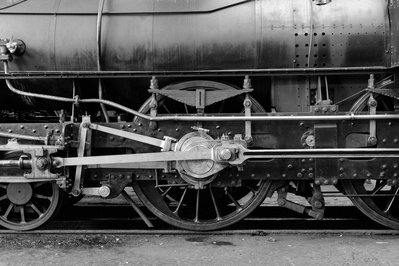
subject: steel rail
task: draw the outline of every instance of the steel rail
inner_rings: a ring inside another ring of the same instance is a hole
[[[176,229],[174,230],[169,229],[167,230],[154,230],[126,229],[98,230],[94,229],[90,230],[86,229],[78,230],[61,230],[51,229],[53,230],[37,229],[39,230],[26,231],[22,231],[0,230],[0,235],[38,235],[36,234],[45,235],[72,235],[76,234],[81,235],[85,234],[86,235],[131,235],[249,235],[253,236],[260,235],[258,236],[281,235],[354,235],[358,236],[365,235],[384,235],[399,236],[399,230],[382,229],[378,230],[378,229],[357,230],[353,229],[329,229],[325,230],[315,229],[298,230],[288,229],[276,230],[278,229],[268,230],[263,229],[257,230],[255,229],[232,230],[224,230],[207,232],[189,231]]]

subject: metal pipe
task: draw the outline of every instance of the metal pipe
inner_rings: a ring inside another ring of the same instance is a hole
[[[359,120],[395,120],[399,119],[399,114],[371,115],[357,115],[353,113],[342,115],[302,116],[252,116],[248,117],[244,116],[184,116],[174,115],[153,117],[142,113],[117,103],[108,100],[100,99],[81,99],[77,98],[73,99],[69,98],[35,93],[22,91],[17,89],[11,84],[10,80],[6,79],[6,83],[9,89],[13,92],[20,95],[30,97],[34,97],[49,100],[73,103],[102,103],[149,121],[184,121],[191,122],[232,121],[323,121],[336,121]],[[8,74],[8,62],[4,60],[4,66],[5,74]]]
[[[368,148],[339,148],[331,149],[282,149],[254,150],[242,149],[242,156],[239,156],[238,160],[230,162],[233,164],[240,164],[245,161],[249,160],[264,159],[270,160],[275,159],[344,159],[342,158],[350,159],[352,158],[357,159],[364,158],[362,159],[373,158],[398,158],[399,154],[399,148],[374,148],[376,149]]]
[[[399,153],[399,148],[317,148],[315,149],[263,149],[255,150],[257,149],[252,150],[248,149],[243,150],[244,155],[257,153],[261,153],[274,155],[283,154],[341,154],[347,154],[351,153],[355,154],[376,153]]]
[[[89,79],[96,78],[151,78],[152,76],[185,77],[195,77],[202,76],[207,77],[214,76],[219,77],[237,75],[243,76],[247,75],[256,76],[307,76],[330,75],[346,75],[378,73],[391,73],[397,69],[394,67],[385,67],[376,66],[372,67],[352,67],[322,68],[299,68],[285,69],[281,68],[277,69],[234,69],[230,70],[226,69],[220,70],[183,71],[99,71],[18,71],[14,71],[5,75],[0,75],[0,79],[49,79],[58,78],[62,79],[81,78]]]
[[[104,4],[104,0],[100,0],[99,3],[98,9],[96,30],[97,44],[97,70],[100,71],[102,70],[101,57],[101,51],[102,53],[101,44],[101,39],[102,21],[102,17]],[[106,107],[104,103],[100,103],[100,106],[102,110],[105,120],[106,124],[110,122]],[[103,90],[102,81],[100,78],[98,81],[98,91],[99,99],[103,99]]]

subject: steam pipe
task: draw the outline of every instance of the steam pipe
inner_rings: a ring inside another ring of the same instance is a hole
[[[6,84],[11,91],[17,94],[28,97],[34,97],[48,100],[72,103],[101,103],[126,112],[146,120],[158,122],[159,121],[180,121],[205,122],[218,121],[222,122],[233,121],[323,121],[340,121],[363,120],[395,120],[399,119],[399,114],[372,115],[358,115],[352,112],[344,115],[332,115],[310,116],[251,116],[249,117],[243,116],[184,116],[174,115],[153,117],[142,113],[117,103],[108,100],[100,99],[80,99],[77,97],[71,98],[42,94],[22,91],[17,89],[11,84],[10,80],[6,79]],[[6,76],[8,73],[8,62],[4,60],[4,69]]]
[[[97,67],[98,71],[102,71],[101,60],[101,50],[102,52],[101,45],[101,39],[102,21],[102,17],[104,4],[104,0],[100,0],[99,2],[97,18],[97,24],[96,28],[97,30],[96,34],[97,44]],[[100,103],[101,108],[105,119],[106,123],[110,122],[106,107],[104,103]],[[98,81],[98,91],[99,99],[103,99],[103,90],[102,81],[100,78]]]

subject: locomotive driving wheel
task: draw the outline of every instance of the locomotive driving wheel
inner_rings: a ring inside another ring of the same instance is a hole
[[[395,229],[399,229],[399,186],[389,185],[386,180],[344,180],[342,183],[346,193],[348,194],[350,198],[357,208],[374,221],[388,227]]]
[[[189,161],[177,162],[178,178],[183,182],[177,183],[165,183],[146,180],[133,180],[133,187],[137,195],[146,207],[158,217],[170,224],[184,229],[202,231],[219,229],[235,223],[244,218],[263,202],[271,186],[271,182],[262,180],[241,180],[241,186],[229,185],[220,185],[219,179],[223,176],[228,176],[232,168],[215,164],[214,161]],[[178,149],[188,151],[210,149],[209,143],[214,139],[206,134],[194,132],[185,135],[177,145]],[[206,113],[239,113],[243,111],[243,97],[238,96],[206,107]],[[195,108],[191,108],[183,103],[177,102],[159,95],[157,99],[159,112],[188,114],[196,112]],[[164,89],[194,90],[198,87],[203,88],[203,81],[189,81],[165,87]],[[236,90],[237,88],[222,83],[207,81],[207,90]],[[263,108],[254,98],[250,96],[252,104],[252,112],[264,112]],[[151,98],[139,110],[144,113],[149,113]],[[155,170],[155,176],[162,176],[161,171]]]
[[[60,193],[58,185],[54,182],[36,182],[32,183],[0,183],[0,225],[12,230],[30,230],[39,227],[53,216],[59,205],[60,199]]]
[[[398,184],[389,184],[387,180],[369,179],[363,179],[359,180],[342,180],[341,184],[344,191],[349,197],[355,206],[364,214],[371,219],[385,226],[395,229],[399,229],[399,188]],[[357,100],[349,111],[355,113],[365,110],[367,107],[367,102],[372,94],[371,92],[367,92]],[[382,110],[386,111],[391,109],[384,101],[384,97],[375,97],[378,102],[378,106],[383,106]]]
[[[170,186],[166,191],[173,189],[180,194],[180,198],[172,204],[168,204],[165,200],[167,193],[161,191],[155,187],[153,181],[133,181],[133,187],[136,193],[146,207],[161,219],[172,225],[185,229],[202,231],[219,229],[235,223],[244,218],[255,209],[258,205],[262,203],[270,188],[270,182],[265,181],[251,182],[243,181],[243,186],[239,188],[225,187],[213,187],[211,183],[203,189],[197,189],[187,184],[183,184],[178,186]],[[233,196],[237,189],[241,192],[245,189],[248,194],[243,198]],[[195,203],[190,202],[186,203],[185,199],[190,197],[190,194],[196,197]],[[233,206],[225,206],[225,198],[229,199]],[[210,200],[212,203],[212,208],[203,208],[203,204],[207,205]]]

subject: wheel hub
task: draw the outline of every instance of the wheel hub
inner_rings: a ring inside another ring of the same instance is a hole
[[[176,168],[183,179],[190,184],[201,187],[206,184],[210,183],[216,176],[215,174],[224,169],[228,165],[217,163],[211,160],[193,160],[189,161],[177,161]],[[178,151],[189,151],[194,153],[197,152],[209,151],[213,148],[215,144],[213,138],[205,133],[194,132],[186,134],[177,144],[176,149]]]
[[[17,205],[23,205],[29,202],[32,197],[33,191],[31,185],[27,183],[12,183],[7,186],[7,195],[9,200],[13,203]]]

